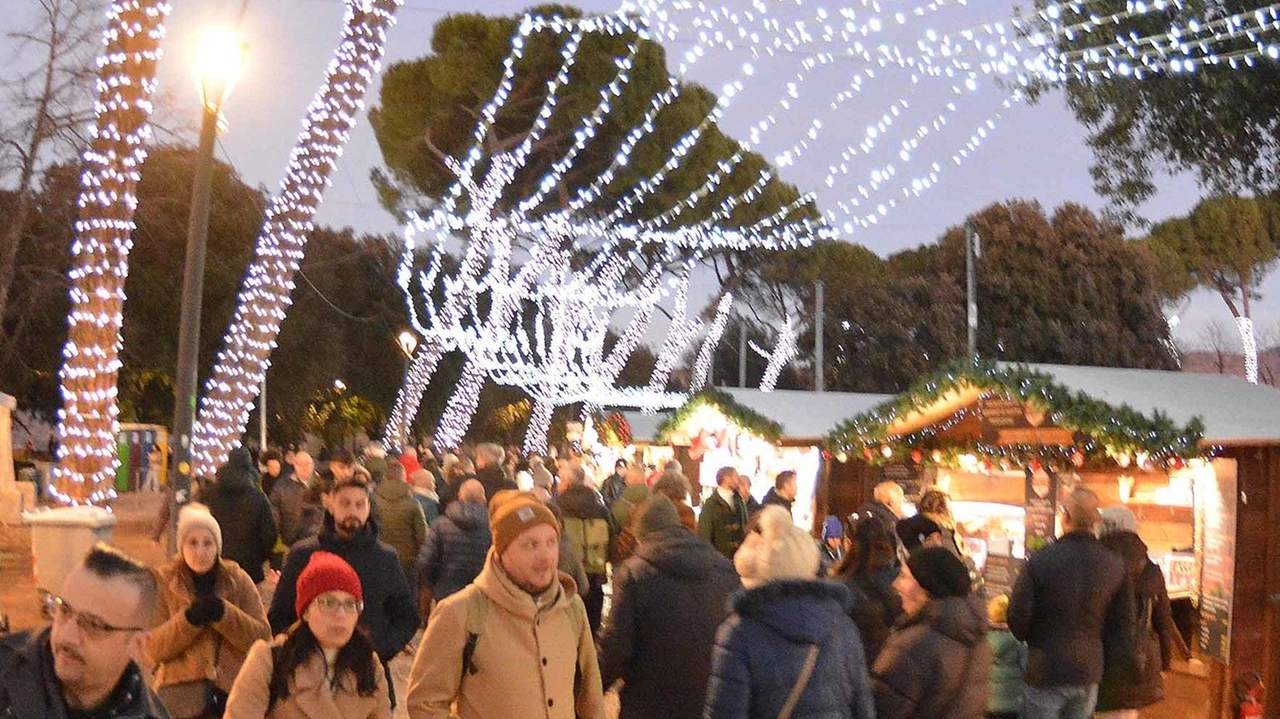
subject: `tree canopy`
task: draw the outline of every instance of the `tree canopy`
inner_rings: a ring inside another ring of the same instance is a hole
[[[1094,153],[1093,177],[1095,188],[1125,215],[1156,193],[1157,176],[1190,172],[1212,194],[1234,194],[1246,190],[1262,192],[1280,189],[1280,65],[1265,57],[1258,62],[1199,63],[1193,72],[1122,74],[1068,81],[1066,88],[1069,107],[1089,132],[1088,142]],[[1251,24],[1254,11],[1265,5],[1255,0],[1146,4],[1142,13],[1116,16],[1105,24],[1106,36],[1147,37],[1228,18],[1237,12]],[[1058,51],[1070,53],[1101,42],[1097,35],[1083,32],[1059,39]],[[1212,45],[1219,55],[1256,48],[1254,37],[1238,36]],[[1127,10],[1124,0],[1105,0],[1088,6],[1094,17],[1106,17]],[[1254,30],[1250,35],[1276,42],[1275,30]]]
[[[440,156],[462,157],[471,146],[481,111],[497,90],[520,18],[466,13],[446,16],[434,26],[430,55],[392,64],[383,77],[379,105],[369,112],[386,167],[373,172],[383,204],[396,214],[440,198],[454,180]],[[547,129],[503,201],[504,207],[533,194],[553,163],[567,153],[582,122],[600,102],[601,90],[614,80],[629,43],[637,43],[628,82],[574,164],[540,210],[555,209],[615,163],[622,140],[645,117],[651,98],[667,89],[670,77],[662,46],[634,35],[587,34],[583,38],[566,87],[562,87]],[[569,35],[540,32],[526,40],[509,99],[498,115],[483,147],[489,153],[512,148],[526,137],[548,95],[548,85],[562,65],[561,51]],[[610,207],[639,181],[660,169],[678,140],[705,118],[716,102],[715,94],[695,84],[682,83],[678,98],[656,115],[653,132],[642,140],[593,208]],[[658,216],[701,186],[720,163],[742,148],[739,143],[713,127],[703,135],[686,160],[636,212],[642,219]],[[750,151],[718,188],[683,218],[685,223],[702,219],[725,198],[748,190],[768,162]],[[774,179],[754,201],[737,206],[726,225],[739,226],[758,220],[800,197],[795,187]],[[577,19],[583,12],[567,6],[545,5],[530,9],[533,14]]]

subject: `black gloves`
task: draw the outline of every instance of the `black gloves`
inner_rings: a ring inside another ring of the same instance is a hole
[[[222,599],[213,595],[198,596],[185,611],[185,616],[190,623],[199,627],[207,626],[222,619],[225,614],[225,605]]]

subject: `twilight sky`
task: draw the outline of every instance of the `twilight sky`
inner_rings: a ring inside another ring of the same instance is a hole
[[[933,241],[943,230],[990,203],[1013,197],[1036,199],[1049,209],[1069,200],[1098,209],[1104,204],[1090,187],[1084,134],[1057,93],[1032,106],[1019,104],[1009,108],[975,153],[957,167],[949,158],[1006,95],[987,78],[979,78],[979,90],[957,100],[957,109],[944,132],[927,137],[914,156],[915,161],[937,161],[945,167],[940,183],[919,197],[903,201],[873,228],[856,232],[849,238],[882,255]],[[242,30],[249,45],[249,68],[224,111],[231,130],[221,138],[220,157],[235,166],[247,182],[275,191],[300,125],[301,114],[316,90],[341,28],[342,0],[256,0],[249,3]],[[821,117],[824,128],[819,145],[783,176],[803,189],[822,189],[820,207],[832,207],[836,198],[853,196],[855,182],[841,177],[829,191],[822,182],[827,163],[847,144],[858,141],[893,102],[909,102],[896,124],[891,153],[871,156],[874,165],[895,160],[902,129],[926,122],[955,97],[948,83],[930,82],[911,89],[903,71],[877,71],[854,100],[829,111],[829,99],[865,66],[843,61],[816,73],[778,129],[766,134],[761,150],[768,158],[797,140],[812,118]],[[359,231],[390,232],[398,228],[378,205],[368,177],[381,158],[366,118],[362,116],[319,213],[320,223],[351,226]],[[161,89],[172,97],[178,117],[195,117],[196,94],[190,68],[191,47],[202,26],[232,24],[242,0],[173,0],[173,12],[160,71]],[[427,53],[434,23],[448,13],[481,10],[487,14],[514,14],[530,4],[513,0],[407,0],[390,35],[388,61],[412,58]],[[796,72],[799,56],[753,62],[754,75],[721,124],[739,139]],[[897,34],[889,31],[867,44],[889,41],[911,47],[926,27],[944,33],[1010,17],[1010,0],[973,0],[963,7],[945,6],[926,21],[914,20]],[[1194,297],[1174,335],[1182,342],[1197,343],[1207,323],[1217,321],[1232,333],[1229,313],[1220,298],[1203,293]],[[1142,211],[1151,219],[1188,212],[1200,195],[1190,178],[1165,181],[1160,194]],[[716,90],[750,57],[745,50],[712,51],[691,70],[690,77]],[[1280,273],[1274,273],[1254,311],[1260,333],[1280,328]],[[887,16],[925,4],[918,0],[885,0],[880,4]],[[756,0],[767,2],[785,20],[798,17],[795,0]],[[588,11],[615,10],[616,0],[581,0],[574,4]],[[693,43],[680,40],[667,46],[670,67]],[[750,8],[750,0],[722,0],[723,6]],[[822,4],[807,0],[803,14],[810,16]],[[860,20],[873,14],[854,0]],[[376,87],[367,100],[376,105]],[[0,27],[14,23],[9,14]]]

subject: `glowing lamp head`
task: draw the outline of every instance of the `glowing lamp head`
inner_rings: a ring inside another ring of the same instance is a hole
[[[406,329],[401,331],[397,337],[397,342],[402,352],[408,357],[412,356],[418,344],[418,339],[414,333]]]
[[[218,112],[227,99],[244,68],[247,46],[238,36],[227,30],[212,30],[202,35],[196,46],[194,58],[194,69],[203,107],[212,112]]]

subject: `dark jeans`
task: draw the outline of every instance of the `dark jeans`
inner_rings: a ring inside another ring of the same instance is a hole
[[[607,575],[594,575],[588,574],[589,589],[584,599],[585,607],[592,636],[598,634],[602,621],[604,594],[603,588],[607,581]]]

